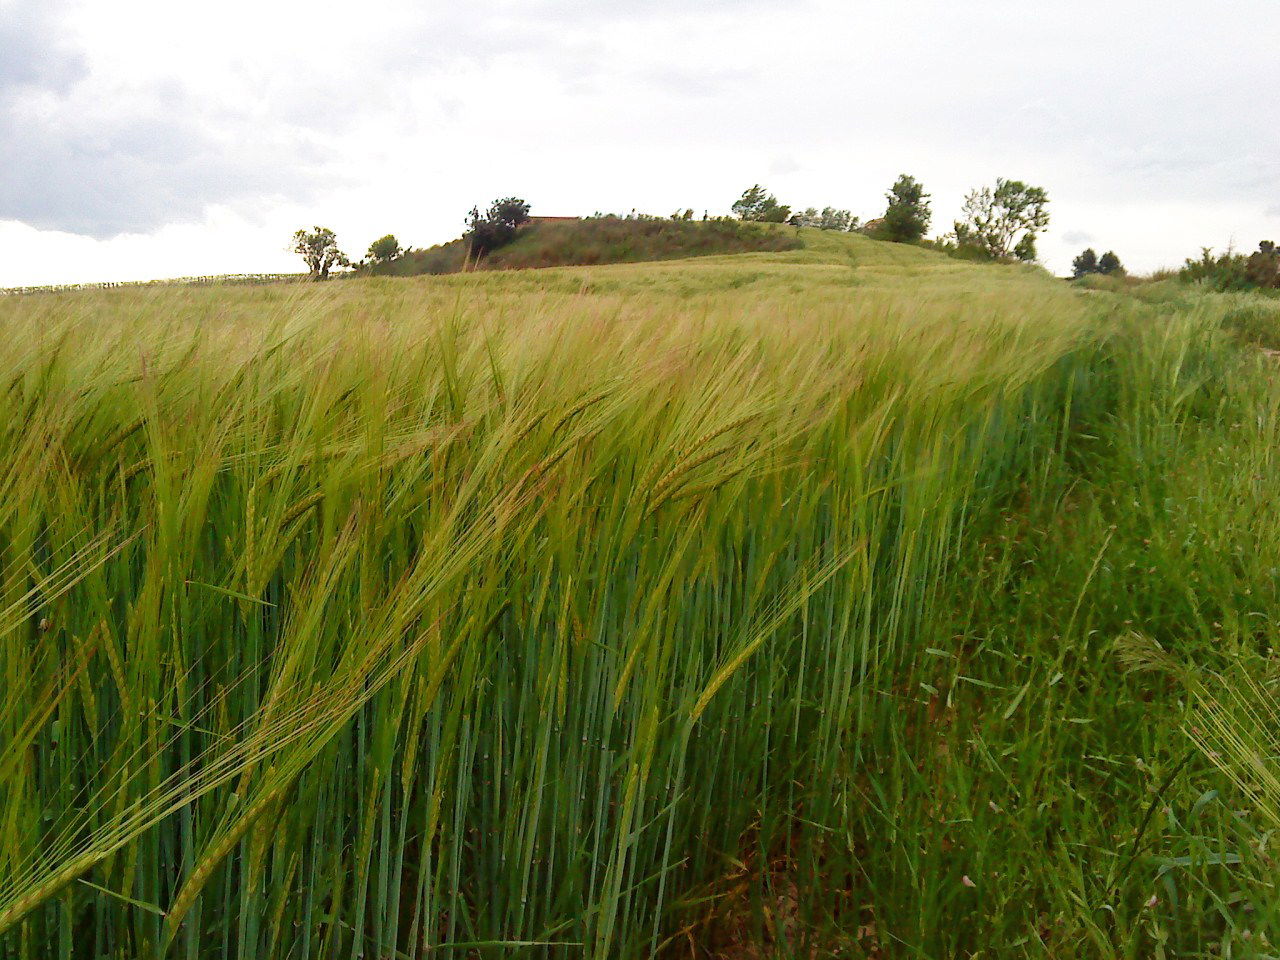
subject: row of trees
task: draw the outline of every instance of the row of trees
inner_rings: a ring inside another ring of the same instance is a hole
[[[1014,258],[1029,261],[1036,259],[1036,238],[1049,224],[1047,191],[1022,181],[998,178],[994,187],[977,188],[966,195],[961,218],[953,224],[953,232],[937,240],[934,245],[973,258],[1002,260]],[[820,212],[813,208],[795,215],[760,183],[752,186],[731,206],[735,215],[744,220],[793,224],[848,231],[858,229],[879,239],[905,243],[923,242],[932,218],[930,196],[916,178],[902,173],[886,194],[886,208],[883,216],[864,225],[848,211],[829,207]]]

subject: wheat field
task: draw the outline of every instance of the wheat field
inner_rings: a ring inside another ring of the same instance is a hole
[[[1072,289],[1031,268],[966,265],[923,250],[807,230],[805,250],[651,264],[257,287],[147,288],[0,298],[0,853],[0,956],[27,958],[821,957],[1251,956],[1276,935],[1269,834],[1238,811],[1230,780],[1186,736],[1190,704],[1166,673],[1124,671],[1112,645],[1138,632],[1196,664],[1256,655],[1279,607],[1274,465],[1278,402],[1265,357],[1236,344],[1222,326],[1232,302],[1195,296],[1153,303]]]

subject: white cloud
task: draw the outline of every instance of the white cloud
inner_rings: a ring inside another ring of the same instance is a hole
[[[545,213],[692,208],[724,212],[745,186],[758,180],[796,207],[835,205],[869,218],[881,212],[886,187],[904,170],[920,178],[935,198],[935,231],[948,229],[966,190],[1004,174],[1048,187],[1054,223],[1040,247],[1052,267],[1063,270],[1087,233],[1138,270],[1176,262],[1205,244],[1250,244],[1273,230],[1280,170],[1280,110],[1274,97],[1274,51],[1280,47],[1280,10],[1272,0],[1237,0],[1229,4],[1015,0],[724,0],[695,4],[664,0],[479,0],[464,7],[389,0],[366,12],[332,0],[231,0],[203,9],[161,0],[0,0],[0,219],[28,225],[0,227],[0,283],[97,278],[107,268],[132,276],[280,269],[286,236],[305,222],[332,225],[353,254],[387,230],[418,246],[456,236],[468,207],[516,191]],[[44,251],[38,263],[14,253],[18,243]]]

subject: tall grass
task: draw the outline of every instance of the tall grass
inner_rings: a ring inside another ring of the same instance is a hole
[[[1057,605],[1018,599],[1011,557],[992,548],[1014,505],[1035,517],[1092,470],[1088,460],[1177,438],[1206,378],[1189,367],[1220,357],[1202,316],[1124,341],[1136,308],[1079,296],[1028,271],[967,266],[843,237],[801,253],[658,266],[289,289],[139,292],[7,300],[0,321],[11,348],[0,360],[0,948],[13,957],[622,957],[770,942],[782,955],[889,950],[904,956],[959,955],[982,929],[1018,944],[992,900],[970,929],[954,924],[972,890],[1000,888],[971,856],[997,854],[941,813],[994,756],[980,724],[1038,719],[1021,778],[1026,789],[1075,766],[1078,750],[1058,743],[1036,678],[1011,682],[1002,642],[974,640],[974,625]],[[1101,556],[1093,550],[1055,630],[1070,637],[1092,629]],[[1086,936],[1134,951],[1144,942],[1140,922],[1117,933],[1084,907],[1039,944]],[[1012,833],[1007,853],[1033,857],[1045,810]],[[1003,909],[1035,939],[1007,888]],[[998,652],[988,671],[974,645]]]

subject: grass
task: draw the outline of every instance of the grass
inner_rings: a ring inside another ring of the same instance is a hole
[[[1153,641],[1188,670],[1263,664],[1278,613],[1277,391],[1270,359],[1229,331],[1232,305],[1210,296],[1156,302],[1074,290],[1031,268],[969,265],[917,248],[807,231],[804,249],[652,264],[248,288],[131,289],[0,300],[0,453],[0,955],[17,958],[850,956],[855,957],[1265,956],[1279,935],[1270,834],[1250,799],[1187,735],[1197,707],[1176,672],[1128,670],[1131,650]]]

